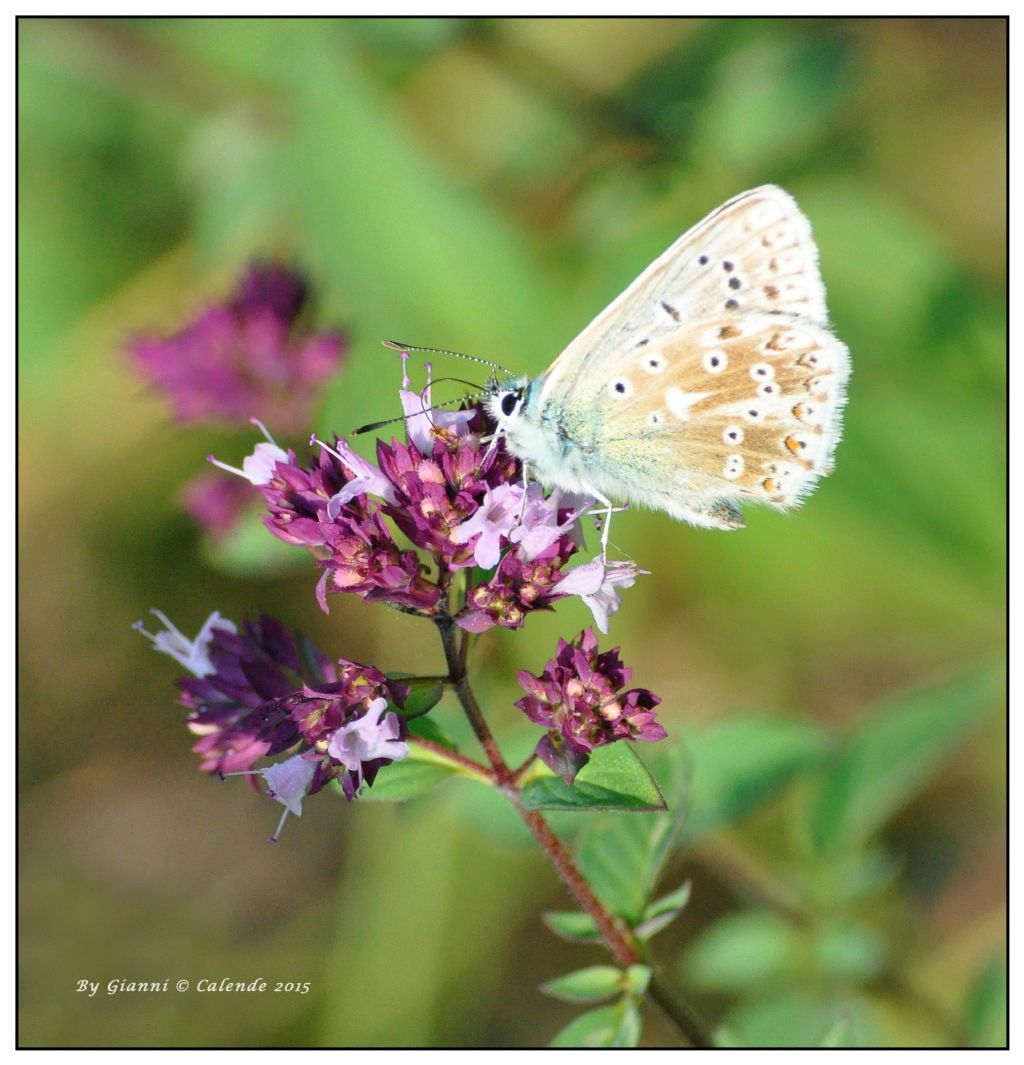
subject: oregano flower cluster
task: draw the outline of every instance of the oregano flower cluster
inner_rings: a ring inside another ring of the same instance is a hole
[[[474,637],[492,628],[521,629],[535,610],[550,610],[565,597],[581,596],[602,633],[640,571],[632,562],[580,561],[592,501],[523,481],[523,471],[476,406],[448,412],[432,405],[430,383],[421,391],[411,391],[403,353],[401,402],[406,438],[379,439],[371,460],[342,437],[312,438],[303,450],[281,446],[263,422],[250,417],[264,435],[237,467],[210,455],[211,463],[237,477],[233,483],[263,500],[262,520],[271,535],[310,554],[311,597],[327,613],[333,597],[347,593],[431,621],[442,633],[449,669],[439,688],[458,686]],[[236,624],[213,613],[192,641],[156,611],[164,628],[145,636],[189,671],[178,683],[202,770],[222,775],[243,774],[291,813],[300,814],[303,800],[333,782],[348,799],[355,798],[413,746],[432,742],[416,720],[433,706],[408,697],[418,683],[323,651],[270,616]],[[287,430],[295,406],[274,403],[284,385],[310,384],[340,353],[340,337],[303,331],[296,323],[305,285],[274,266],[253,267],[227,307],[210,310],[173,338],[135,341],[134,356],[171,398],[180,421],[210,413],[239,414],[243,403],[279,414]],[[666,734],[654,717],[659,698],[642,687],[623,691],[631,676],[614,651],[599,652],[593,628],[571,641],[560,640],[555,656],[537,676],[523,669],[517,678],[526,695],[515,704],[544,729],[534,754],[570,785],[597,747],[624,740],[656,741]],[[251,347],[254,370],[237,389],[225,388]]]

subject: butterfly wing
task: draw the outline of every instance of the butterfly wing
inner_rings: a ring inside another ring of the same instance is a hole
[[[740,323],[683,328],[644,348],[640,357],[620,366],[591,408],[590,418],[601,426],[595,442],[600,451],[599,466],[608,479],[599,488],[661,509],[697,524],[733,528],[742,523],[732,503],[759,501],[784,509],[798,505],[830,467],[838,438],[849,363],[846,347],[822,326],[791,316],[750,315]]]
[[[849,363],[847,348],[828,331],[825,295],[809,224],[789,194],[767,185],[732,199],[680,238],[573,341],[544,376],[540,400],[547,420],[563,425],[567,438],[591,457],[593,487],[607,494],[651,505],[696,524],[733,529],[743,522],[734,503],[756,499],[783,508],[796,506],[828,469],[839,436]]]

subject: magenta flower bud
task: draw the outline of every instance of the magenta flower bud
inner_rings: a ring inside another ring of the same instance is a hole
[[[555,658],[549,661],[540,677],[521,669],[518,675],[519,684],[528,694],[515,703],[533,721],[546,727],[550,731],[537,745],[537,755],[570,784],[594,748],[623,739],[653,742],[667,737],[666,731],[655,719],[654,709],[661,700],[647,689],[620,690],[629,682],[632,671],[621,664],[617,649],[598,654],[596,635],[589,629],[573,644],[560,640]]]

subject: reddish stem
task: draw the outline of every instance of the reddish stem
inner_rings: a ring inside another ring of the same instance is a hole
[[[574,863],[568,851],[540,813],[523,808],[516,776],[533,760],[529,759],[514,774],[507,766],[484,718],[469,681],[463,652],[457,645],[453,622],[448,618],[436,619],[449,669],[449,680],[454,685],[461,705],[493,769],[496,784],[516,808],[550,862],[580,906],[591,918],[617,962],[624,968],[643,962],[632,935],[613,914],[604,907]],[[714,1045],[703,1025],[686,1003],[682,1002],[655,974],[649,985],[647,992],[678,1029],[689,1046],[707,1048]]]

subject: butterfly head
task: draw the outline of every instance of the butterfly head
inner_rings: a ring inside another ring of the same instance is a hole
[[[530,383],[527,378],[499,381],[493,377],[485,392],[484,406],[488,414],[502,431],[506,430],[509,423],[514,421],[522,412],[529,395]]]

